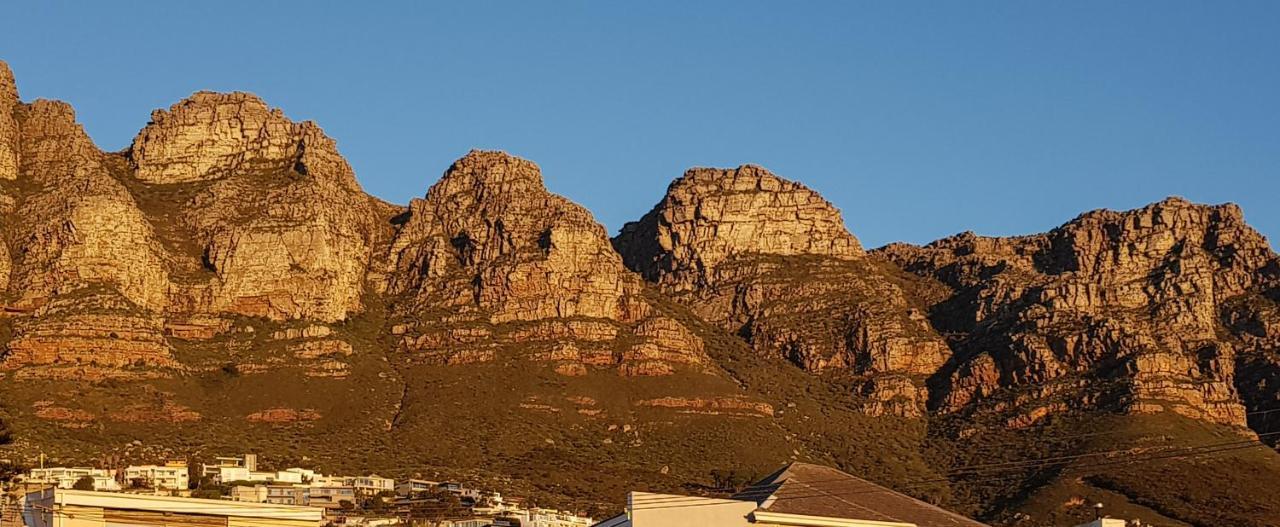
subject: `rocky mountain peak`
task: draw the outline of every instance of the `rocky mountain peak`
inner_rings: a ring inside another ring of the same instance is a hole
[[[714,282],[714,269],[723,262],[745,255],[816,255],[847,259],[856,258],[864,254],[860,244],[847,230],[837,209],[815,192],[800,184],[778,177],[760,166],[745,165],[732,169],[694,168],[672,183],[663,199],[639,221],[626,224],[614,242],[629,266],[650,280],[688,290],[701,283]]]
[[[555,362],[557,371],[569,375],[586,374],[586,365],[615,367],[625,375],[665,375],[674,371],[674,364],[699,365],[706,361],[701,340],[677,321],[657,315],[642,295],[642,282],[624,268],[605,231],[586,209],[546,190],[536,164],[499,152],[473,151],[454,163],[423,199],[415,200],[393,243],[390,292],[400,298],[393,310],[411,323],[401,325],[402,348],[447,363],[488,361],[507,346],[519,345],[508,352],[518,354],[545,348],[532,356],[537,360]]]
[[[1174,197],[1132,211],[1120,212],[1105,210],[1088,212],[1049,234],[1050,246],[1045,264],[1051,270],[1068,270],[1091,275],[1125,275],[1134,270],[1150,271],[1170,258],[1209,258],[1214,260],[1220,271],[1235,274],[1252,274],[1273,256],[1266,239],[1246,224],[1241,209],[1234,204],[1198,205],[1181,198]],[[1247,285],[1237,280],[1232,288],[1235,293]]]
[[[541,194],[547,192],[542,179],[540,167],[531,161],[520,158],[501,151],[477,150],[470,151],[451,165],[438,184],[430,189],[451,194],[460,191],[473,191],[478,195],[492,196],[507,193],[515,195],[525,191],[530,191]]]
[[[308,158],[319,156],[345,186],[356,187],[351,170],[336,152],[336,145],[311,122],[296,123],[288,119],[281,110],[271,108],[256,95],[240,92],[226,93],[198,92],[164,110],[153,111],[149,124],[136,135],[129,153],[138,179],[152,184],[179,183],[214,180],[237,174],[271,174],[290,170],[305,175],[314,175],[317,171],[307,165]]]
[[[532,316],[536,318],[582,315],[606,318],[622,318],[619,296],[636,290],[639,284],[625,276],[618,255],[611,249],[604,230],[586,209],[545,189],[539,168],[533,163],[501,152],[473,151],[454,163],[423,199],[412,202],[408,221],[401,228],[396,241],[399,263],[416,271],[398,274],[413,281],[450,276],[460,271],[492,278],[478,282],[476,288],[493,294],[478,294],[473,298],[484,308],[523,308],[505,301],[508,294],[524,294],[507,288],[490,289],[486,286],[516,278],[507,273],[512,267],[535,266],[543,273],[571,275],[591,288],[586,290],[553,292],[547,297],[526,300],[540,304],[535,314],[508,313],[501,318]],[[415,289],[422,284],[401,282],[392,285],[397,290]],[[594,272],[600,273],[587,281],[585,274]],[[560,293],[569,294],[564,298],[555,298]]]
[[[19,100],[19,96],[14,76],[7,62],[0,60],[0,108],[6,104],[11,105],[15,103]]]

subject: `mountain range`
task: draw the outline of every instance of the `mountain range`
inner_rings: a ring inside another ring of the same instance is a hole
[[[835,207],[811,189],[754,165],[691,169],[673,181],[659,203],[612,238],[584,207],[547,190],[537,164],[501,152],[473,151],[454,162],[424,196],[402,207],[365,194],[334,142],[314,122],[294,122],[252,94],[200,92],[155,113],[125,151],[104,153],[88,137],[66,102],[21,100],[11,71],[0,63],[0,413],[8,431],[7,457],[29,461],[42,453],[65,463],[115,463],[258,452],[265,462],[397,476],[436,475],[519,489],[541,501],[600,511],[617,510],[627,489],[717,494],[795,459],[828,464],[995,524],[1038,525],[1093,518],[1092,504],[1157,525],[1279,525],[1280,438],[1280,258],[1235,205],[1201,205],[1175,197],[1131,211],[1089,211],[1046,233],[1002,238],[962,233],[922,246],[862,247]]]

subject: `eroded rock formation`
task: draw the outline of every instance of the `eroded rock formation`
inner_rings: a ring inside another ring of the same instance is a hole
[[[671,184],[661,202],[640,220],[625,226],[614,242],[629,266],[705,318],[744,338],[760,353],[784,357],[808,371],[851,373],[858,376],[858,390],[867,397],[870,412],[919,415],[924,407],[923,377],[935,372],[950,353],[945,343],[930,327],[923,305],[913,298],[920,286],[879,259],[865,256],[858,241],[846,230],[839,212],[817,193],[756,166],[746,165],[733,170],[693,169]]]
[[[0,244],[0,284],[6,312],[16,314],[5,367],[97,368],[102,376],[114,376],[133,366],[171,366],[166,334],[210,338],[228,327],[225,315],[334,322],[364,310],[361,300],[374,247],[387,245],[396,208],[365,195],[332,141],[310,122],[294,123],[252,95],[200,93],[156,114],[125,155],[102,153],[85,134],[69,104],[50,101],[20,102],[7,66],[0,69],[0,215],[5,243]]]
[[[669,290],[680,292],[713,285],[722,278],[715,274],[721,264],[738,257],[764,254],[781,256],[816,255],[851,260],[863,254],[860,244],[845,228],[839,211],[819,195],[800,184],[780,178],[759,166],[744,165],[734,169],[694,168],[671,184],[661,202],[640,220],[625,226],[617,240],[630,266],[649,280],[659,283]]]
[[[623,374],[649,375],[670,373],[673,365],[699,365],[707,361],[698,339],[676,322],[657,315],[643,298],[641,281],[626,270],[610,245],[604,230],[586,209],[546,190],[536,164],[498,152],[472,151],[453,165],[422,199],[413,201],[392,245],[388,293],[399,298],[394,311],[407,321],[396,328],[403,348],[427,353],[446,363],[462,363],[494,360],[496,349],[517,343],[533,357],[558,363],[563,374],[580,374],[588,367],[616,367]]]
[[[0,180],[13,180],[17,178],[19,163],[18,150],[20,141],[19,136],[18,126],[13,114],[20,102],[17,87],[12,73],[7,64],[0,60]]]
[[[1234,384],[1239,351],[1221,323],[1224,306],[1242,296],[1254,293],[1276,257],[1263,237],[1247,226],[1235,205],[1203,206],[1174,198],[1129,212],[1097,211],[1088,213],[1046,234],[1014,238],[986,238],[967,233],[922,247],[893,245],[881,252],[908,271],[935,278],[953,287],[955,294],[937,307],[936,324],[963,336],[956,344],[961,351],[936,380],[933,405],[941,411],[956,411],[978,403],[999,401],[1007,408],[1016,408],[1026,422],[1066,408],[1097,408],[1143,412],[1171,411],[1224,424],[1245,425],[1245,409]]]
[[[175,187],[187,190],[174,246],[184,250],[182,279],[176,292],[184,311],[228,312],[279,319],[340,320],[361,309],[364,279],[374,245],[390,234],[385,222],[395,210],[362,193],[347,162],[337,153],[335,143],[311,122],[294,123],[256,97],[245,93],[219,94],[201,92],[165,111],[156,111],[134,142],[129,156],[136,177],[148,185],[141,191],[153,195]]]

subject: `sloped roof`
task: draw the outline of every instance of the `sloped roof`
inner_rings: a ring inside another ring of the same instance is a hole
[[[890,522],[913,523],[920,527],[989,527],[984,524],[894,491],[830,467],[804,463],[791,463],[733,497],[737,499],[755,501],[762,510],[777,513]]]

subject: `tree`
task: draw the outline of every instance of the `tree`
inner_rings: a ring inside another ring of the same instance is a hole
[[[219,486],[211,485],[206,485],[191,492],[191,497],[195,498],[214,499],[219,499],[223,497],[224,493],[223,489]]]
[[[14,477],[22,475],[28,472],[29,468],[24,465],[7,461],[0,461],[0,482],[7,483],[11,481]]]
[[[91,476],[83,476],[76,481],[73,485],[73,489],[78,490],[95,490],[95,479]]]

